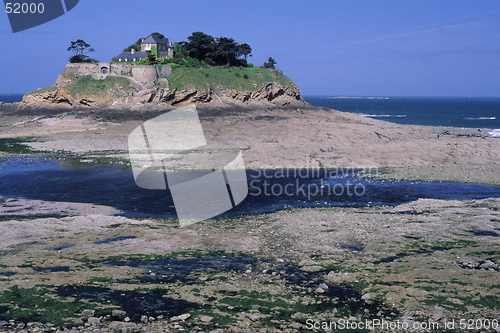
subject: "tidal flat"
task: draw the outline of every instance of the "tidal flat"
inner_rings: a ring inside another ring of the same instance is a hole
[[[415,202],[393,206],[350,208],[343,207],[286,209],[267,214],[211,219],[187,228],[179,228],[175,219],[136,219],[98,214],[77,216],[3,220],[0,225],[2,248],[0,260],[2,319],[30,322],[37,321],[72,327],[88,327],[87,319],[81,316],[83,310],[92,309],[105,327],[115,320],[110,316],[113,310],[124,310],[132,322],[140,323],[142,316],[155,318],[155,326],[173,329],[173,324],[156,318],[169,318],[188,313],[193,317],[178,325],[186,329],[194,325],[209,330],[226,327],[279,330],[304,329],[306,318],[317,322],[345,320],[360,321],[382,318],[389,321],[435,321],[489,318],[498,319],[498,303],[500,263],[500,199],[462,200],[421,199]],[[199,322],[196,318],[202,316],[213,317],[209,323]],[[145,324],[144,331],[156,331]],[[16,202],[7,200],[4,205]]]
[[[500,201],[499,197],[463,198],[421,198],[391,205],[285,207],[262,214],[250,214],[213,218],[181,229],[176,218],[127,215],[112,205],[86,201],[36,198],[27,196],[2,195],[0,206],[0,330],[36,332],[64,329],[76,331],[199,332],[286,332],[315,331],[310,323],[377,320],[412,325],[434,323],[421,331],[461,332],[461,328],[445,329],[445,323],[465,321],[491,325],[476,331],[489,332],[499,331],[491,324],[500,321],[499,297],[500,291]],[[251,168],[313,168],[379,169],[378,177],[393,180],[479,183],[498,186],[500,151],[497,138],[481,137],[467,129],[448,129],[449,134],[438,139],[439,128],[393,124],[322,108],[256,109],[241,107],[224,112],[216,108],[199,112],[209,140],[229,142],[244,150],[245,163]],[[74,160],[65,162],[84,169],[95,164],[116,164],[126,168],[126,136],[149,115],[146,111],[132,115],[123,113],[56,111],[46,115],[31,110],[25,114],[7,111],[2,114],[1,138],[17,139],[8,141],[18,152],[4,152],[5,157],[14,153],[35,154],[34,150],[72,155]],[[398,329],[375,327],[352,332],[390,332]]]

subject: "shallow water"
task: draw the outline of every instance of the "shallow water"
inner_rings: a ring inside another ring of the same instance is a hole
[[[33,269],[38,273],[42,273],[59,272],[69,272],[70,268],[71,267],[65,266],[56,266],[52,267],[48,267],[38,268]]]
[[[221,215],[234,216],[244,214],[265,213],[290,207],[359,206],[394,205],[426,198],[450,200],[455,199],[478,199],[492,197],[500,197],[500,187],[487,185],[443,182],[419,182],[379,180],[371,179],[352,171],[344,174],[330,170],[318,170],[305,169],[286,174],[281,171],[261,170],[247,170],[249,194],[241,204]],[[55,201],[90,203],[114,207],[122,211],[125,216],[148,216],[177,217],[169,190],[150,190],[139,188],[135,183],[130,168],[120,165],[100,165],[83,168],[68,168],[66,162],[63,167],[53,156],[32,155],[3,158],[0,162],[0,196]]]
[[[115,237],[109,238],[102,240],[96,241],[93,243],[98,244],[106,244],[119,241],[130,239],[134,239],[138,237],[135,236],[119,236]]]

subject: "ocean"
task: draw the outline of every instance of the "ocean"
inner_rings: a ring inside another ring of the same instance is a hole
[[[500,98],[454,97],[347,97],[325,96],[304,96],[305,100],[312,105],[331,108],[341,111],[362,114],[372,118],[383,120],[396,123],[420,125],[475,128],[483,128],[500,129]],[[0,93],[0,101],[9,103],[21,101],[23,94],[12,94]]]
[[[11,94],[7,93],[0,93],[0,102],[11,103],[18,102],[22,101],[22,98],[24,94],[14,93]]]
[[[372,118],[396,123],[433,126],[500,129],[500,98],[448,97],[346,97],[324,96],[302,96],[306,101],[315,106],[327,107],[341,111],[362,114]]]

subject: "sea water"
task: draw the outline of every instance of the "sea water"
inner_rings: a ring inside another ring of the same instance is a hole
[[[284,174],[278,170],[247,170],[248,186],[248,195],[243,202],[222,216],[236,216],[244,214],[265,213],[292,207],[360,207],[386,205],[396,205],[426,198],[445,200],[496,198],[500,197],[500,186],[439,182],[389,181],[372,179],[354,170],[343,172],[336,170],[302,169],[297,173]],[[176,217],[173,199],[169,190],[148,190],[140,188],[135,184],[131,169],[123,165],[98,165],[84,168],[80,166],[73,168],[65,167],[52,155],[40,154],[36,156],[13,156],[0,158],[0,197],[14,198],[18,197],[35,200],[90,203],[114,207],[127,216],[153,216]]]
[[[347,97],[325,96],[304,96],[305,100],[312,105],[330,108],[341,111],[361,114],[371,118],[403,124],[476,128],[485,128],[500,129],[500,98],[454,97]]]
[[[22,101],[22,98],[24,94],[14,93],[0,93],[0,102],[9,103],[19,102]]]

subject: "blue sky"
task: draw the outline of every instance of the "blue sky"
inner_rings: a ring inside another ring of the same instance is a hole
[[[22,32],[12,33],[5,13],[0,13],[0,74],[0,92],[21,93],[52,85],[71,54],[66,50],[72,40],[83,39],[97,51],[90,55],[101,61],[108,61],[138,39],[156,31],[160,32],[175,42],[184,40],[195,31],[201,31],[215,37],[231,37],[240,43],[248,43],[253,50],[250,62],[260,66],[270,56],[274,57],[285,74],[295,81],[303,95],[388,96],[481,96],[500,97],[500,1],[496,0],[362,0],[172,0],[80,0],[79,4],[65,15],[40,26]]]

